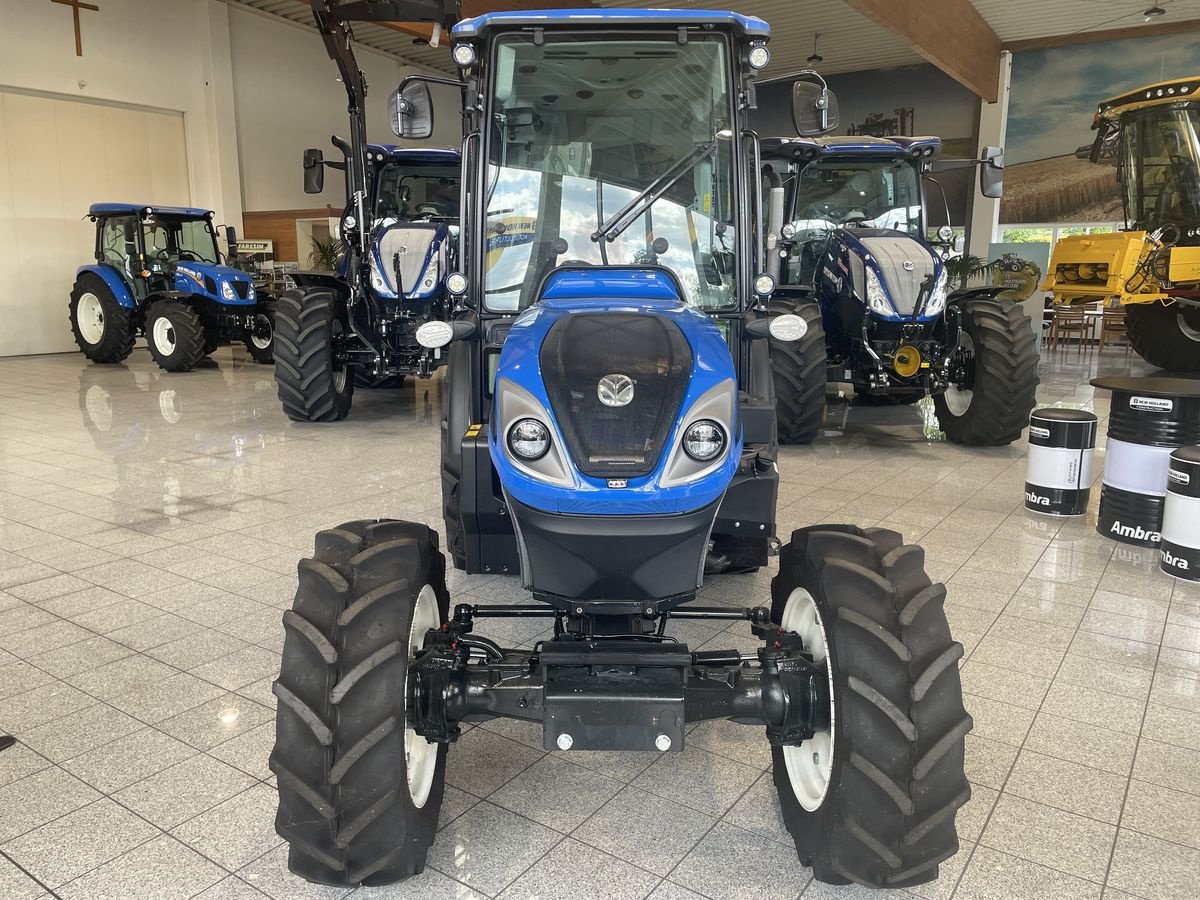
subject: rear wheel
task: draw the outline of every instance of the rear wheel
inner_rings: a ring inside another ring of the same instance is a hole
[[[133,348],[136,336],[132,320],[133,310],[121,306],[110,288],[98,275],[86,272],[79,276],[72,291],[69,306],[69,317],[75,342],[89,360],[99,363],[118,363],[128,357]]]
[[[951,367],[959,373],[959,378],[934,397],[935,409],[940,426],[951,442],[967,445],[999,446],[1018,440],[1036,403],[1038,354],[1037,343],[1029,318],[1017,303],[989,298],[978,298],[961,301],[960,356]]]
[[[1126,305],[1125,312],[1127,337],[1136,352],[1150,364],[1169,371],[1184,372],[1200,371],[1200,309],[1187,307],[1177,303],[1169,306],[1161,302]]]
[[[351,408],[354,386],[351,368],[336,360],[335,345],[343,330],[333,293],[323,288],[303,288],[285,292],[277,302],[275,313],[274,354],[278,395],[285,413],[294,421],[330,422],[345,418]]]
[[[420,873],[434,836],[444,787],[446,745],[431,744],[406,725],[408,664],[421,653],[427,631],[446,621],[449,599],[445,584],[445,564],[434,533],[422,524],[386,520],[353,522],[317,534],[314,557],[299,563],[299,586],[293,608],[283,615],[286,632],[280,675],[273,689],[278,699],[277,740],[269,762],[278,779],[279,801],[275,830],[289,842],[289,869],[310,881],[340,886],[388,884]]]
[[[249,353],[256,362],[263,364],[271,364],[274,360],[274,311],[268,307],[263,307],[255,312],[252,327],[244,342]]]
[[[784,818],[801,860],[820,881],[892,888],[917,885],[937,878],[939,865],[958,851],[954,813],[971,798],[964,770],[964,737],[973,724],[963,705],[957,664],[963,647],[952,640],[943,607],[946,591],[925,575],[921,548],[903,545],[900,534],[880,529],[862,530],[849,526],[817,526],[796,531],[782,550],[779,574],[772,580],[772,618],[785,629],[800,634],[816,662],[823,663],[831,687],[830,728],[799,745],[773,749],[773,776]]]
[[[827,358],[823,325],[819,306],[811,301],[797,304],[784,300],[771,302],[770,315],[797,314],[807,323],[807,332],[797,341],[772,341],[771,354],[776,400],[778,437],[781,444],[809,444],[818,436],[826,411],[826,370]]]
[[[170,372],[186,372],[195,367],[205,356],[205,334],[199,316],[193,308],[178,300],[159,300],[151,304],[147,317],[145,330],[150,351],[156,363],[163,369]]]

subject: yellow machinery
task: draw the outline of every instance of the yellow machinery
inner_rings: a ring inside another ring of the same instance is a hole
[[[1141,356],[1153,365],[1176,371],[1200,371],[1200,95],[1200,76],[1152,84],[1100,103],[1095,119],[1097,136],[1088,156],[1093,163],[1115,164],[1123,191],[1126,227],[1119,233],[1064,237],[1057,244],[1042,288],[1053,293],[1056,304],[1102,302],[1111,306],[1125,306],[1129,340]]]

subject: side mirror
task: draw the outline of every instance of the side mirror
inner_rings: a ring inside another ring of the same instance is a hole
[[[226,235],[228,247],[228,256],[233,257],[237,256],[238,246],[238,238],[236,228],[231,225],[226,227]]]
[[[792,84],[792,114],[796,133],[802,137],[817,137],[838,127],[840,117],[838,103],[836,96],[823,81],[798,80]]]
[[[424,140],[431,136],[433,128],[433,107],[431,94],[428,83],[418,77],[409,76],[391,96],[389,115],[394,133],[397,137],[416,140]]]
[[[991,146],[987,146],[984,151],[980,169],[980,190],[983,196],[992,199],[999,199],[1003,195],[1004,165],[1004,152],[1002,148]]]
[[[318,194],[322,192],[324,187],[324,163],[323,152],[319,149],[307,149],[304,153],[303,161],[304,175],[304,189],[307,194]]]

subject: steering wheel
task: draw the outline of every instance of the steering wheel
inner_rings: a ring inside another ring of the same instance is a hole
[[[593,262],[580,259],[571,258],[571,259],[562,260],[556,264],[556,267],[575,266],[594,266]]]
[[[856,226],[856,227],[864,224],[869,221],[869,217],[865,213],[862,215],[852,215],[848,216],[841,221],[841,225],[845,226],[847,225]]]
[[[193,251],[187,250],[179,250],[179,260],[183,261],[200,262],[201,260]]]

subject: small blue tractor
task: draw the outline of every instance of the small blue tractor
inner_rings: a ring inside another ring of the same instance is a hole
[[[99,203],[91,205],[88,216],[96,225],[95,263],[79,267],[70,299],[69,318],[76,343],[88,359],[98,363],[119,363],[129,356],[137,337],[144,333],[152,357],[162,370],[186,373],[222,344],[242,341],[256,362],[272,363],[274,312],[272,299],[258,293],[248,274],[223,263],[210,210],[122,203]],[[236,256],[236,231],[228,227],[229,256]]]
[[[954,230],[944,225],[939,233],[940,248],[927,239],[925,185],[934,169],[979,165],[984,196],[1000,196],[1002,173],[1000,151],[992,147],[981,161],[938,160],[943,145],[937,137],[851,137],[764,139],[765,177],[768,200],[768,271],[780,281],[773,308],[803,316],[809,328],[804,339],[779,353],[775,368],[780,437],[784,443],[810,443],[818,434],[823,420],[827,382],[851,383],[860,403],[912,403],[931,393],[939,424],[949,441],[970,445],[1004,445],[1018,439],[1035,403],[1038,356],[1036,336],[1020,305],[1002,297],[1003,287],[954,289],[945,262]]]
[[[451,53],[466,86],[462,271],[446,276],[454,317],[421,325],[420,343],[448,351],[442,422],[445,523],[451,561],[469,573],[520,574],[530,602],[450,602],[439,535],[424,523],[364,518],[317,534],[313,558],[302,560],[277,683],[277,741],[269,761],[280,790],[275,829],[289,842],[289,867],[307,880],[344,887],[390,883],[421,872],[438,825],[448,753],[468,723],[502,716],[539,724],[548,751],[644,751],[660,755],[684,750],[692,723],[723,718],[763,729],[782,812],[800,858],[821,881],[901,888],[928,882],[959,848],[953,820],[971,793],[964,774],[964,737],[973,724],[963,707],[958,666],[964,648],[952,640],[943,606],[946,591],[923,573],[923,552],[892,531],[833,524],[799,529],[778,547],[775,514],[779,483],[772,362],[777,347],[804,337],[805,319],[769,312],[774,280],[763,271],[758,139],[748,127],[755,73],[770,62],[766,22],[732,12],[622,9],[488,13],[453,25]],[[765,565],[778,548],[779,572],[753,608],[702,604],[706,568],[743,569]],[[395,95],[397,133],[410,141],[430,136],[434,111],[426,76],[409,76]],[[676,621],[744,622],[758,639],[756,647],[694,650],[673,636]],[[475,630],[490,620],[543,617],[550,635],[530,649],[507,649]],[[346,4],[346,11],[451,25],[455,11],[419,0]],[[818,135],[828,125],[829,91],[800,88],[794,104],[798,132]],[[342,9],[332,0],[314,0],[331,18]]]
[[[324,2],[315,2],[313,11],[330,57],[337,64],[349,101],[351,140],[332,139],[342,159],[326,161],[320,148],[304,152],[304,182],[307,193],[322,192],[326,167],[344,172],[347,200],[339,225],[344,251],[337,273],[303,272],[291,275],[297,289],[285,292],[278,302],[278,344],[275,355],[278,395],[285,413],[294,421],[332,422],[349,415],[355,387],[397,387],[409,376],[428,378],[445,362],[442,350],[421,345],[415,335],[426,322],[447,320],[451,310],[443,279],[457,265],[460,157],[458,150],[407,149],[365,142],[366,79],[356,62],[350,37]],[[387,3],[367,3],[367,7],[385,8]]]

